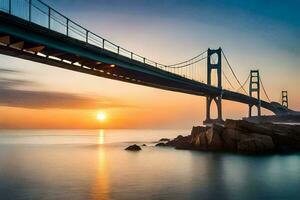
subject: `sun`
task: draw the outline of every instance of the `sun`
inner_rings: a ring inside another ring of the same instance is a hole
[[[107,118],[106,113],[102,112],[97,113],[97,116],[96,117],[98,121],[103,122],[107,119],[105,118]]]

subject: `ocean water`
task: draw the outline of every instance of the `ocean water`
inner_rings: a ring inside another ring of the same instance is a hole
[[[154,142],[163,137],[173,138],[179,134],[188,134],[189,130],[14,130],[0,130],[0,199],[7,200],[108,200],[132,200],[139,199],[152,200],[177,199],[181,200],[188,199],[240,199],[244,200],[263,199],[300,199],[300,154],[263,156],[244,156],[229,154],[176,150],[168,147],[154,147]],[[123,149],[129,145],[135,143],[148,145],[139,152],[128,152]]]

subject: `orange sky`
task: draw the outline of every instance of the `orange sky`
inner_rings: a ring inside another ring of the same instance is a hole
[[[40,92],[37,96],[34,92],[30,95],[37,99],[31,99],[25,96],[15,97],[16,102],[13,101],[14,105],[6,105],[0,106],[0,127],[3,128],[190,128],[191,126],[201,124],[204,119],[205,113],[205,98],[196,96],[167,91],[110,80],[39,64],[3,56],[8,61],[13,63],[14,67],[8,68],[15,71],[10,73],[2,73],[2,80],[21,80],[25,78],[30,81],[14,86],[17,90],[24,91]],[[223,110],[225,118],[239,118],[247,115],[247,106],[242,104],[225,101],[223,101]],[[103,122],[99,122],[96,118],[98,112],[105,112],[108,118]],[[45,100],[43,100],[46,91],[48,92]]]

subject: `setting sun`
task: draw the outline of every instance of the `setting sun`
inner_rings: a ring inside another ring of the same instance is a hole
[[[97,115],[97,120],[101,122],[105,121],[107,117],[106,115],[107,114],[103,112],[99,112]]]

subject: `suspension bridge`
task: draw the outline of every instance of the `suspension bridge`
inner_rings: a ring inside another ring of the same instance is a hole
[[[86,29],[46,4],[39,0],[0,0],[0,53],[3,54],[49,65],[75,71],[115,80],[184,93],[206,97],[206,118],[205,123],[208,124],[215,122],[223,123],[222,110],[222,99],[243,103],[249,105],[249,117],[252,117],[252,107],[257,107],[257,115],[261,116],[261,107],[271,111],[277,115],[285,115],[295,112],[288,109],[287,98],[287,93],[283,93],[282,104],[271,101],[258,70],[252,70],[245,81],[241,81],[236,74],[233,67],[225,53],[221,48],[215,49],[209,49],[192,58],[182,62],[167,65],[156,62],[119,46],[100,36]],[[212,102],[216,102],[218,115],[216,119],[211,119],[211,106]],[[244,88],[249,84],[249,92]]]

